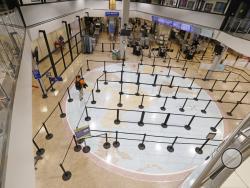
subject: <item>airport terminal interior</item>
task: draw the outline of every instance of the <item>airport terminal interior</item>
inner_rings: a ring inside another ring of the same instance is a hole
[[[0,0],[0,152],[0,188],[167,188],[250,188],[250,64],[250,0],[53,0]]]

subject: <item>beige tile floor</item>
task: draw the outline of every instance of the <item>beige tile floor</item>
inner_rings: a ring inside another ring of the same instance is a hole
[[[61,180],[62,172],[59,166],[62,160],[72,137],[71,132],[68,127],[64,125],[66,120],[59,117],[59,110],[58,107],[46,123],[48,130],[54,134],[54,138],[48,141],[45,138],[45,132],[43,128],[35,139],[40,147],[44,147],[46,151],[41,160],[38,161],[36,165],[36,187],[39,188],[51,187],[52,188],[63,187],[67,188],[71,187],[98,188],[141,188],[139,187],[145,188],[178,187],[183,180],[184,177],[180,177],[180,181],[170,182],[160,182],[140,181],[123,176],[113,171],[108,170],[96,164],[88,157],[81,152],[79,153],[74,152],[73,145],[70,149],[64,164],[65,169],[72,171],[72,177],[70,181],[65,182]],[[47,99],[42,99],[40,90],[33,87],[33,134],[35,134],[64,93],[67,87],[74,78],[80,67],[83,66],[83,70],[86,70],[86,59],[111,61],[111,53],[107,52],[104,53],[96,52],[90,55],[81,54],[65,72],[62,76],[64,80],[62,83],[55,83],[56,92],[53,93],[49,92]],[[186,65],[189,69],[186,76],[204,77],[206,71],[199,69],[199,64],[190,62]],[[241,118],[245,117],[249,112],[249,106],[244,105],[240,105],[234,113],[234,117]],[[225,121],[226,128],[226,134],[232,131],[237,125],[235,121]],[[231,104],[220,103],[222,104],[218,104],[225,117],[227,110],[233,108]],[[139,62],[141,58],[131,55],[131,49],[127,49],[127,55],[128,61]],[[233,86],[229,82],[226,84],[222,82],[216,85],[215,89],[229,88]],[[237,100],[235,93],[228,93],[225,98],[227,100]],[[202,87],[207,88],[213,84],[209,81],[205,82],[196,82]],[[48,58],[38,67],[45,70],[49,67]],[[220,92],[208,92],[211,97],[217,99],[222,95]],[[249,90],[249,84],[239,86],[237,90],[242,91]],[[91,69],[97,67],[104,65],[99,62],[90,64]],[[232,75],[229,80],[236,80],[241,79],[239,76]],[[144,63],[152,64],[152,59],[144,58]],[[213,74],[210,78],[222,78],[221,74]],[[171,65],[179,66],[184,63],[172,61]],[[161,59],[156,59],[156,64],[162,65],[164,64]],[[177,50],[173,51],[175,52],[168,54],[172,57],[175,56]],[[244,101],[250,103],[250,98],[248,95]],[[58,68],[63,69],[63,65],[61,62]],[[182,70],[174,70],[178,73],[182,73]],[[37,81],[33,80],[33,85],[37,85]],[[173,48],[177,49],[177,45],[173,44]],[[107,41],[106,39],[102,39],[100,40]]]

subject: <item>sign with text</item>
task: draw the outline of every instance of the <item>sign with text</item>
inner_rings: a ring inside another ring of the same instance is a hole
[[[105,16],[109,17],[113,16],[116,17],[114,16],[119,16],[119,12],[105,12]]]
[[[90,128],[89,125],[85,125],[85,126],[78,128],[77,128],[74,130],[75,134],[77,140],[79,140],[87,138],[91,136],[90,132]]]

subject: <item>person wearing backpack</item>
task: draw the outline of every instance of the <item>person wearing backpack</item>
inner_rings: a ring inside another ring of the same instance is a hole
[[[80,75],[78,75],[76,76],[75,87],[77,91],[78,89],[79,93],[79,96],[80,102],[83,98],[83,88],[87,88],[88,86],[85,81],[84,78],[81,78]]]

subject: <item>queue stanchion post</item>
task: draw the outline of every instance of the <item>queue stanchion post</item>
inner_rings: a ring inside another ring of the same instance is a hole
[[[139,92],[140,88],[140,84],[137,85],[137,90],[135,94],[137,96],[141,95],[140,94]]]
[[[143,105],[144,97],[144,93],[142,96],[141,103],[138,107],[141,109],[145,108],[144,107]]]
[[[167,65],[167,68],[171,67],[170,66],[171,59],[170,57]]]
[[[176,97],[178,93],[179,87],[178,85],[174,95],[172,97],[173,99],[177,99],[177,97]]]
[[[119,94],[122,95],[124,94],[123,89],[123,83],[121,83],[120,86],[120,90]]]
[[[185,68],[185,69],[184,73],[182,77],[183,79],[187,77],[186,76],[188,68]]]
[[[161,96],[162,85],[161,83],[158,94],[157,93],[156,97],[160,98]]]
[[[73,139],[75,144],[74,149],[75,152],[77,152],[81,151],[82,148],[80,144],[78,144],[77,140],[75,135],[73,135]]]
[[[169,112],[166,116],[166,117],[163,123],[161,123],[161,125],[163,128],[167,128],[168,126],[168,124],[167,124],[170,117],[170,113]]]
[[[195,119],[195,115],[193,115],[190,120],[188,124],[183,127],[187,130],[191,130],[191,125],[194,119]]]
[[[109,149],[111,146],[111,145],[108,141],[108,135],[109,134],[105,133],[105,144],[104,142],[103,146],[105,149]]]
[[[90,71],[89,62],[89,60],[87,60],[87,67],[86,71]]]
[[[248,94],[250,92],[247,91],[240,100],[241,101],[237,101],[237,103],[241,104],[242,102]]]
[[[195,79],[194,77],[189,87],[187,88],[190,90],[192,90],[192,87],[195,80]]]
[[[184,109],[186,104],[188,100],[188,98],[186,98],[184,102],[184,103],[180,109],[179,107],[179,111],[184,112],[186,110]]]
[[[68,87],[67,88],[68,98],[68,102],[72,102],[73,100],[73,98],[71,98],[70,91]]]
[[[140,73],[138,73],[137,76],[137,80],[136,84],[139,85],[140,83]]]
[[[116,115],[116,120],[115,118],[114,122],[116,125],[120,124],[120,118],[119,120],[120,110],[118,109],[115,111],[117,112]]]
[[[155,68],[157,66],[153,66],[152,73],[151,71],[151,76],[155,75],[154,74]]]
[[[207,81],[207,77],[210,71],[211,70],[208,70],[204,78],[203,77],[203,81]]]
[[[46,137],[44,137],[48,140],[52,139],[53,138],[53,134],[49,132],[44,122],[43,124],[43,128],[44,128],[46,133]]]
[[[209,91],[213,92],[213,90],[217,82],[217,80],[215,80],[212,86],[209,90]]]
[[[174,139],[173,143],[171,145],[167,146],[167,150],[170,152],[174,152],[174,145],[176,142],[178,138],[178,137],[177,135]]]
[[[235,106],[230,110],[232,111],[227,112],[227,114],[228,116],[232,116],[233,114],[232,115],[233,112],[237,107],[240,103],[236,103]]]
[[[154,55],[152,67],[153,66],[154,68],[155,64],[155,57]]]
[[[87,145],[86,140],[84,137],[83,141],[84,145],[82,149],[83,153],[89,153],[91,149],[90,146]]]
[[[80,71],[81,77],[83,77],[83,71],[81,66]]]
[[[107,79],[107,72],[104,72],[104,85],[107,85],[108,84]]]
[[[200,88],[196,96],[197,97],[192,98],[196,101],[198,101],[198,98],[202,90],[202,88]]]
[[[118,148],[120,146],[120,142],[118,140],[118,130],[117,132],[116,130],[115,135],[116,133],[115,140],[113,143],[113,147]]]
[[[144,122],[143,122],[145,115],[145,111],[142,111],[140,121],[138,123],[139,126],[144,126]]]
[[[106,61],[102,62],[104,63],[104,68],[103,72],[106,73],[107,72],[106,69]]]
[[[119,103],[117,105],[118,107],[122,107],[123,105],[121,102],[122,96],[121,92],[120,94],[119,92]]]
[[[227,93],[227,91],[224,91],[224,92],[220,99],[218,100],[217,101],[217,102],[222,103],[223,98],[224,98]]]
[[[156,74],[154,79],[154,83],[152,85],[154,88],[156,86],[156,82],[157,82],[158,75]]]
[[[221,122],[222,122],[224,118],[223,117],[221,118],[220,119],[216,124],[214,127],[210,127],[210,130],[214,132],[217,132],[217,128]]]
[[[99,88],[99,79],[96,80],[97,86],[96,92],[99,93],[100,93],[101,90]]]
[[[71,178],[72,174],[70,171],[66,171],[62,163],[59,164],[61,165],[59,165],[63,172],[62,179],[65,181],[67,181]]]
[[[91,104],[96,104],[96,101],[94,95],[94,90],[93,88],[91,92],[92,98]]]
[[[201,110],[201,113],[206,114],[208,112],[206,111],[212,100],[210,99],[206,105],[204,109]]]
[[[53,92],[55,91],[55,88],[53,87],[54,83],[51,79],[53,79],[49,77],[49,79],[48,77],[51,87],[50,91]]]
[[[102,52],[104,52],[104,44],[102,43],[101,42],[102,46]]]
[[[138,74],[139,73],[140,65],[138,62],[137,71],[136,73]]]
[[[58,104],[60,111],[60,118],[65,118],[66,117],[66,113],[63,112],[60,102],[58,102]]]
[[[146,134],[144,134],[143,137],[142,142],[138,144],[138,148],[141,150],[144,150],[145,148],[145,144],[144,144],[146,136]]]
[[[167,110],[166,109],[166,106],[165,108],[167,101],[168,97],[165,97],[164,103],[162,107],[159,108],[163,111]]]
[[[171,69],[172,68],[171,65],[168,69],[167,77],[171,76],[170,75]]]
[[[85,106],[85,113],[86,117],[85,115],[85,121],[90,121],[91,119],[91,118],[88,113],[88,108],[89,107]]]
[[[230,92],[233,93],[235,92],[235,90],[239,84],[240,82],[241,81],[237,81],[236,85],[234,86]]]
[[[173,75],[170,83],[169,88],[170,88],[174,87],[172,85],[174,81],[174,77],[175,78]]]
[[[231,72],[229,72],[225,79],[224,78],[223,82],[226,83],[229,76],[230,76]]]
[[[203,149],[205,146],[210,140],[208,137],[204,143],[203,143],[201,147],[196,147],[195,150],[197,154],[202,154],[203,153]]]
[[[184,72],[185,68],[187,70],[186,66],[187,62],[187,61],[186,59],[184,65],[182,69]]]
[[[120,84],[123,83],[123,69],[121,72],[119,84],[120,82]]]
[[[122,59],[122,67],[126,66],[125,65],[125,59]]]
[[[41,156],[45,153],[45,149],[44,148],[40,148],[36,142],[35,141],[33,137],[32,141],[36,148],[37,149],[36,154],[37,156]]]

